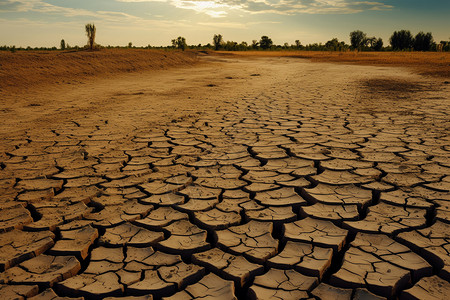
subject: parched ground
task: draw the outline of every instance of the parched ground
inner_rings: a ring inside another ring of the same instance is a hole
[[[0,110],[0,299],[103,299],[353,299],[444,299],[450,290],[450,88],[445,78],[427,78],[401,68],[322,63],[285,57],[246,58],[204,55],[196,65],[163,71],[141,72],[81,80],[67,84],[38,85],[24,91],[3,92]]]

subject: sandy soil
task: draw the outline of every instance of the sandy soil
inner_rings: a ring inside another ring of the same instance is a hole
[[[349,299],[442,298],[450,288],[450,258],[448,251],[450,210],[449,85],[440,80],[412,73],[408,68],[321,63],[290,57],[260,57],[244,59],[238,57],[203,55],[198,64],[164,70],[146,71],[87,80],[79,84],[34,86],[21,95],[3,91],[0,112],[1,127],[0,174],[0,298],[57,295],[93,299],[109,297],[141,296],[145,299],[197,299],[207,295],[219,299],[336,299],[344,295]]]

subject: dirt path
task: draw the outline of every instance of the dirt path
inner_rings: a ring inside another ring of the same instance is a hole
[[[1,130],[0,167],[0,298],[60,295],[90,299],[109,297],[141,296],[147,299],[195,299],[209,296],[219,299],[308,299],[347,299],[442,298],[450,289],[450,256],[447,249],[450,236],[450,149],[449,86],[396,68],[313,63],[293,58],[266,58],[244,59],[207,57],[200,66],[166,71],[125,75],[64,86],[49,86],[28,94],[3,95],[0,110]]]

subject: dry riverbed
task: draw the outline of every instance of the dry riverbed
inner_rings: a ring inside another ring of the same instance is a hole
[[[52,299],[57,296],[90,299],[135,296],[140,299],[325,299],[443,299],[450,289],[450,256],[447,249],[450,236],[450,88],[444,79],[425,77],[399,67],[319,63],[293,57],[251,57],[200,55],[196,61],[177,68],[105,75],[98,78],[85,77],[69,84],[35,84],[20,91],[3,89],[0,113],[0,299]]]

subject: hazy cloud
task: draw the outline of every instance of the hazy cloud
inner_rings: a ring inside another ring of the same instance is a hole
[[[221,17],[226,15],[229,10],[237,10],[253,14],[270,13],[274,14],[293,15],[302,13],[311,14],[348,14],[357,13],[369,10],[389,10],[394,7],[381,2],[367,1],[337,0],[115,0],[121,2],[144,2],[161,1],[169,3],[178,8],[188,9],[207,14],[213,17]]]

